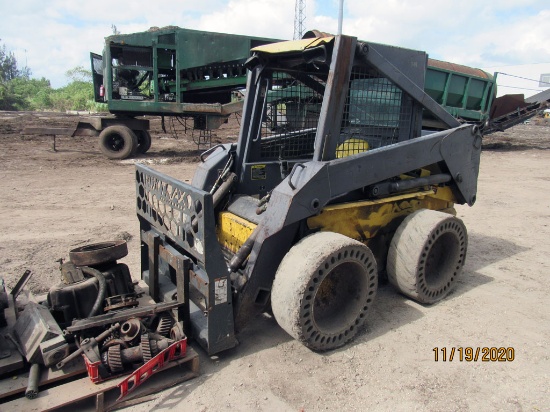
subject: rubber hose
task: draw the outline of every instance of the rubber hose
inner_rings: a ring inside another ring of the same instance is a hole
[[[106,289],[106,283],[105,278],[101,272],[88,266],[82,266],[81,269],[83,273],[87,275],[93,276],[99,281],[99,286],[98,295],[94,304],[88,316],[89,317],[95,316],[102,308],[103,301],[105,297]]]

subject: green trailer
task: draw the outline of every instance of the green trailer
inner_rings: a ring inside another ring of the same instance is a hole
[[[424,91],[443,108],[461,122],[476,124],[483,130],[489,123],[491,107],[496,95],[496,80],[494,76],[480,69],[443,61],[428,58],[424,81]],[[308,97],[302,85],[298,85],[284,77],[269,92],[267,96],[268,110],[268,119],[273,129],[292,128],[297,126],[296,119],[302,122],[310,116],[318,116],[320,109],[320,104],[313,102],[306,102]],[[364,101],[378,102],[378,110],[385,113],[387,121],[399,115],[395,110],[397,106],[389,94],[392,87],[388,80],[383,80],[384,84],[380,84],[380,80],[364,80],[360,92],[353,89],[349,92],[354,94],[354,100],[360,103]],[[426,132],[443,130],[448,127],[428,111],[423,111],[423,128]],[[305,34],[304,38],[314,39],[331,36],[313,29]],[[402,48],[392,46],[388,46],[397,53]],[[296,107],[300,108],[300,113],[296,112]],[[350,116],[359,115],[352,112]]]
[[[481,126],[485,126],[489,119],[490,109],[496,95],[496,80],[494,76],[482,70],[461,65],[428,58],[428,65],[425,80],[425,92],[455,117],[467,123],[476,123]],[[424,126],[441,129],[442,125],[431,115],[424,113]]]
[[[82,121],[79,130],[99,136],[99,146],[103,153],[112,159],[122,159],[148,150],[151,144],[148,120],[136,118],[143,115],[187,117],[193,120],[193,128],[207,133],[223,124],[231,114],[242,110],[242,91],[246,84],[246,62],[252,48],[279,41],[274,39],[199,31],[170,26],[161,29],[153,28],[145,32],[113,35],[106,38],[103,54],[91,54],[95,99],[108,105],[108,110],[113,116],[92,122]],[[464,122],[485,125],[488,120],[491,105],[496,93],[496,84],[493,76],[481,70],[428,58],[424,91],[453,116]],[[314,105],[295,104],[301,94],[299,88],[282,79],[280,85],[276,85],[267,98],[273,103],[269,115],[273,128],[284,128],[302,115],[295,110],[306,107],[315,115],[320,108]],[[423,114],[424,129],[440,130],[445,128],[437,118],[427,112]],[[294,101],[282,102],[277,97],[277,88],[285,88],[286,99],[290,95],[288,87],[293,88]],[[324,33],[312,30],[304,36],[323,37]],[[358,99],[377,98],[364,91]],[[392,107],[381,108],[391,115]]]
[[[246,82],[246,71],[244,63],[250,54],[250,49],[257,46],[274,42],[279,40],[238,35],[207,32],[173,27],[151,30],[144,32],[106,37],[103,56],[92,54],[94,73],[94,89],[96,101],[106,102],[111,113],[128,115],[145,114],[149,115],[184,114],[226,114],[235,111],[231,92],[236,88],[244,87]]]
[[[128,157],[136,153],[144,153],[151,147],[147,121],[134,118],[142,115],[165,116],[179,116],[193,119],[193,128],[207,131],[218,127],[226,121],[229,115],[242,110],[242,94],[237,91],[244,88],[246,83],[246,70],[244,66],[252,48],[280,40],[258,37],[199,31],[170,26],[161,29],[153,28],[145,32],[113,35],[106,38],[102,56],[91,52],[91,60],[95,100],[107,104],[109,112],[115,116],[101,124],[109,124],[104,128],[91,127],[99,133],[101,150],[110,158],[117,159]]]

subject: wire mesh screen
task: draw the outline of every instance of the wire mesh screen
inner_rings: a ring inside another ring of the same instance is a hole
[[[344,110],[340,136],[335,156],[339,158],[395,143],[399,140],[400,130],[406,125],[410,125],[411,119],[411,111],[405,108],[403,102],[403,92],[387,79],[367,68],[354,68],[350,79],[349,90]]]
[[[272,159],[309,158],[313,156],[315,136],[319,118],[324,90],[325,82],[312,74],[300,77],[303,81],[297,79],[286,73],[275,72],[272,78],[269,89],[265,95],[265,107],[260,135],[261,143],[260,157],[267,160]]]

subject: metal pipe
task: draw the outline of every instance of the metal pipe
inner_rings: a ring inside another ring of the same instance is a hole
[[[343,14],[343,10],[344,0],[340,0],[339,3],[339,8],[338,23],[338,27],[337,34],[340,35],[342,34],[342,30]]]
[[[26,398],[31,399],[35,399],[38,395],[38,389],[40,374],[40,365],[35,363],[36,364],[32,364],[30,369],[28,383],[25,393]]]
[[[425,177],[421,177],[408,180],[402,180],[397,182],[393,182],[390,186],[390,193],[394,193],[412,189],[424,186],[434,185],[448,182],[451,180],[451,176],[448,174],[438,174]]]
[[[415,178],[393,182],[383,182],[370,187],[369,194],[376,197],[381,197],[394,194],[424,186],[436,185],[449,182],[453,178],[448,174],[437,174],[424,177]]]
[[[89,317],[95,316],[102,309],[103,301],[105,297],[106,289],[106,283],[105,278],[101,272],[97,270],[87,266],[82,266],[81,268],[82,272],[88,275],[93,276],[98,280],[99,284],[99,288],[97,297],[95,302],[88,316]]]
[[[234,183],[236,181],[237,177],[235,173],[230,173],[225,180],[214,193],[212,198],[213,200],[213,206],[216,207],[223,198],[229,191]]]
[[[112,333],[120,328],[120,323],[116,323],[116,324],[106,330],[99,335],[95,338],[84,339],[81,343],[81,346],[76,351],[69,355],[58,363],[56,365],[57,368],[60,369],[66,364],[72,360],[76,358],[86,350],[86,348],[93,346],[102,341],[106,338]]]
[[[234,273],[240,268],[242,264],[250,254],[252,250],[254,243],[259,231],[258,228],[261,226],[257,226],[247,240],[245,241],[241,247],[233,257],[230,262],[229,268],[230,272]]]
[[[225,181],[219,186],[212,196],[213,205],[214,209],[220,202],[223,198],[230,190],[235,181],[236,181],[237,177],[235,173],[230,173],[227,177]],[[195,217],[192,221],[192,227],[194,231],[198,230],[199,217]]]

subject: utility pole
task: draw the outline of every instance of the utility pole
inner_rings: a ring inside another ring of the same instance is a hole
[[[295,9],[294,30],[293,40],[301,39],[304,33],[305,13],[306,4],[305,0],[295,0]]]
[[[338,25],[338,29],[337,34],[340,35],[342,34],[342,30],[343,14],[343,10],[344,0],[339,0],[339,6]]]

